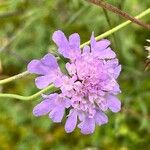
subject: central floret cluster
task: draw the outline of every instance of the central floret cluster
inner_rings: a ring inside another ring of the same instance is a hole
[[[83,134],[89,134],[93,133],[96,125],[101,125],[107,123],[108,119],[104,112],[109,109],[114,112],[118,112],[121,108],[121,104],[116,96],[120,91],[119,86],[116,80],[120,73],[121,69],[115,54],[109,46],[110,42],[107,40],[102,40],[96,43],[93,33],[90,40],[90,46],[85,46],[81,51],[80,46],[80,39],[79,34],[75,33],[70,36],[68,41],[67,39],[62,31],[56,31],[53,35],[53,41],[57,44],[58,48],[58,52],[65,58],[69,59],[69,61],[66,65],[67,74],[63,74],[60,69],[56,59],[53,55],[49,54],[45,56],[40,60],[34,60],[29,63],[28,68],[28,72],[39,74],[40,76],[36,78],[35,82],[38,88],[42,89],[53,83],[55,87],[60,88],[61,93],[55,93],[48,95],[44,95],[43,101],[34,108],[33,113],[35,116],[39,116],[49,114],[49,117],[55,122],[61,122],[64,115],[66,109],[70,110],[66,121],[65,128],[66,132],[72,132],[75,128],[77,124]]]

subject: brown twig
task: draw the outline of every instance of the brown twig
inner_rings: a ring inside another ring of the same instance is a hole
[[[147,29],[150,29],[150,24],[147,24],[142,21],[137,19],[125,12],[112,5],[107,3],[108,2],[104,2],[103,0],[85,0],[87,1],[94,4],[98,6],[100,6],[105,9],[115,13],[122,17],[131,21],[134,23],[135,23]]]

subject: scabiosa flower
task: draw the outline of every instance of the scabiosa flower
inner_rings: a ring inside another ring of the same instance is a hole
[[[40,60],[33,60],[29,63],[28,68],[29,73],[35,73],[39,75],[35,81],[37,87],[41,89],[46,87],[52,83],[60,90],[59,94],[55,93],[48,95],[43,95],[43,101],[39,104],[33,109],[33,114],[36,116],[40,116],[48,114],[51,119],[55,122],[61,122],[65,113],[65,109],[69,109],[69,113],[67,117],[65,125],[65,129],[67,133],[72,132],[76,127],[80,128],[82,134],[89,134],[93,133],[95,129],[95,125],[102,125],[108,123],[108,118],[104,112],[109,109],[113,112],[118,112],[121,108],[121,102],[117,99],[116,95],[121,92],[118,84],[116,80],[120,74],[121,68],[115,53],[111,50],[109,41],[105,39],[97,42],[92,34],[90,41],[90,46],[86,46],[82,49],[80,49],[80,39],[79,34],[75,33],[69,36],[69,39],[67,39],[62,31],[55,31],[52,37],[54,41],[58,47],[58,52],[65,58],[69,60],[66,64],[66,68],[69,74],[63,74],[60,69],[56,59],[53,55],[49,54],[45,56]]]

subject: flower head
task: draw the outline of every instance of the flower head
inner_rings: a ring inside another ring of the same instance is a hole
[[[104,112],[109,109],[113,112],[118,112],[121,108],[121,102],[117,99],[116,95],[121,92],[118,84],[116,80],[120,74],[121,68],[116,57],[116,54],[111,50],[109,41],[105,39],[97,42],[92,34],[90,41],[90,47],[86,46],[82,49],[80,49],[80,39],[79,34],[75,33],[69,36],[69,40],[67,39],[62,31],[56,31],[53,35],[53,41],[57,44],[58,48],[58,52],[65,58],[69,59],[69,63],[66,63],[66,68],[69,74],[63,74],[59,68],[56,58],[52,55],[48,54],[40,60],[33,60],[29,63],[28,68],[29,72],[38,74],[40,76],[36,78],[35,82],[38,88],[44,88],[50,84],[53,83],[56,87],[60,88],[60,94],[56,93],[48,95],[43,97],[43,101],[39,104],[33,109],[33,115],[38,116],[49,114],[49,117],[55,122],[61,122],[67,108],[69,112],[65,125],[65,129],[68,133],[73,131],[77,126],[83,134],[89,134],[94,133],[95,125],[100,125],[108,123],[108,119]]]

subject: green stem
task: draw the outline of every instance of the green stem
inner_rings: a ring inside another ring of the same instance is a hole
[[[129,20],[119,25],[104,33],[96,37],[96,39],[97,41],[106,37],[114,33],[124,27],[131,23],[131,20],[130,22]],[[139,19],[149,14],[150,12],[150,8],[149,8],[143,12],[135,17],[135,18]],[[90,43],[90,41],[88,41],[84,43],[79,47],[82,48],[86,45],[89,45]]]
[[[53,92],[57,90],[53,85],[51,85],[47,87],[46,88],[41,90],[38,92],[30,96],[23,96],[15,94],[8,94],[3,93],[1,94],[0,92],[0,98],[12,98],[21,100],[25,101],[32,100],[36,98],[42,94],[48,91],[49,91]]]
[[[23,72],[14,76],[1,80],[0,81],[0,85],[3,84],[7,83],[12,81],[23,77],[29,74],[29,73],[30,72],[26,71],[24,72]]]

